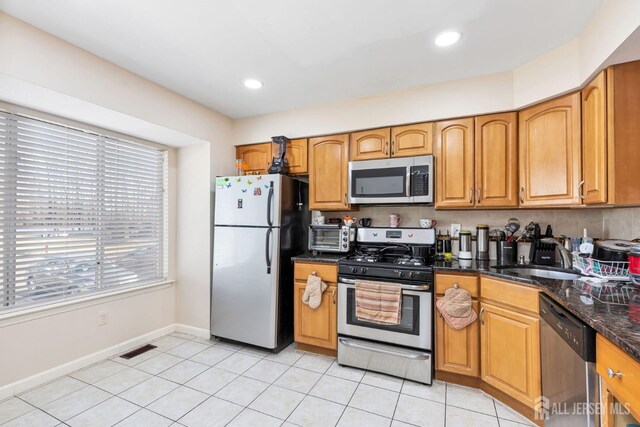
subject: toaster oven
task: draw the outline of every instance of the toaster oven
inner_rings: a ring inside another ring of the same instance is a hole
[[[354,246],[356,238],[356,228],[340,224],[326,224],[322,225],[310,225],[308,243],[308,250],[320,252],[330,252],[345,253],[351,251]]]

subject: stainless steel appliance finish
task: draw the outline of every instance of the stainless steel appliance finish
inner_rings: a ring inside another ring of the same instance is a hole
[[[489,260],[489,229],[488,225],[478,225],[476,228],[476,260]]]
[[[357,229],[357,241],[364,243],[381,243],[415,245],[431,245],[435,244],[435,229],[411,228],[379,228],[371,227],[369,228],[361,227]]]
[[[400,326],[391,326],[371,325],[366,322],[358,321],[355,315],[355,279],[347,279],[340,277],[338,285],[338,301],[344,301],[346,306],[338,309],[338,333],[354,337],[365,338],[381,342],[385,342],[432,351],[432,344],[431,321],[433,313],[433,302],[432,287],[429,283],[419,284],[401,284],[402,290],[402,312]]]
[[[436,232],[432,229],[362,228],[358,231],[356,253],[338,262],[338,363],[399,376],[428,384],[432,383],[433,367],[432,359],[433,343],[433,274],[431,266]],[[388,325],[370,322],[357,317],[355,292],[357,279],[398,283],[401,288],[401,319],[398,325]]]
[[[306,204],[308,191],[307,184],[283,175],[261,175],[263,176],[222,177],[216,178],[211,318],[211,333],[215,336],[271,349],[278,350],[292,342],[293,332],[293,272],[291,257],[303,251],[308,230],[309,214]]]
[[[427,352],[350,338],[340,337],[338,341],[338,360],[340,364],[354,366],[373,371],[384,372],[388,374],[411,380],[430,384],[432,380],[432,354]]]
[[[572,314],[545,295],[540,294],[540,301],[542,376],[542,394],[548,401],[548,418],[544,422],[545,427],[571,427],[576,426],[595,427],[600,425],[598,412],[595,404],[599,402],[599,388],[598,377],[595,367],[595,331],[576,318]]]
[[[349,162],[349,170],[348,197],[349,203],[358,204],[383,204],[406,203],[433,203],[434,178],[433,167],[433,155],[423,156]]]
[[[355,242],[356,236],[356,228],[338,224],[326,224],[322,225],[309,225],[308,249],[312,251],[323,252],[330,252],[345,253],[351,251]]]

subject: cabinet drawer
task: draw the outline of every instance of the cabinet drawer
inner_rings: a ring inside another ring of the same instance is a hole
[[[309,275],[315,272],[325,283],[337,283],[337,265],[332,264],[310,263],[295,262],[294,274],[295,280],[298,280],[306,282]]]
[[[472,298],[478,298],[478,280],[477,276],[457,274],[444,274],[438,273],[436,276],[436,294],[444,294],[447,289],[452,288],[456,283],[461,288],[466,290],[471,293]]]
[[[482,277],[480,289],[481,297],[483,301],[487,300],[508,305],[519,309],[529,311],[537,316],[539,308],[539,291],[536,289],[507,281],[485,277]]]
[[[628,355],[622,350],[598,333],[596,340],[596,368],[598,373],[622,403],[629,403],[631,407],[636,413],[640,412],[640,395],[638,392],[640,389],[640,362],[638,362]],[[622,377],[609,378],[607,370],[612,369],[614,373],[621,373]]]

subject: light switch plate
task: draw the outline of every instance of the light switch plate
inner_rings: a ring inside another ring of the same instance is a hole
[[[459,237],[459,235],[461,228],[461,224],[451,224],[451,235],[454,239],[455,238]]]

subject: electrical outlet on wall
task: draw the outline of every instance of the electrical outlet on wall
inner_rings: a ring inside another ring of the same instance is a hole
[[[109,315],[108,311],[101,311],[97,313],[97,326],[103,326],[109,323]]]
[[[451,224],[451,237],[455,238],[459,237],[459,235],[461,228],[461,224]]]

